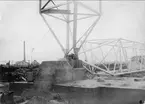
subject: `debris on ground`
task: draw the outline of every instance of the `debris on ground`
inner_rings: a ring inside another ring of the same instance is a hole
[[[29,101],[28,100],[26,104],[67,104],[67,102],[65,101],[60,101],[56,99],[48,100],[47,98],[40,96],[36,96],[32,97]]]
[[[48,100],[46,98],[39,96],[35,96],[31,98],[26,104],[49,104]]]

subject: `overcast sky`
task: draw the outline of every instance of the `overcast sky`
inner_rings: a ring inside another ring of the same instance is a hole
[[[0,56],[0,61],[9,60],[15,60],[15,61],[24,59],[23,58],[23,43],[24,39],[26,42],[27,56],[27,60],[30,60],[31,56],[31,49],[34,48],[33,55],[32,55],[34,60],[35,59],[39,61],[46,60],[56,60],[63,57],[63,54],[59,46],[55,40],[51,33],[46,26],[44,22],[38,12],[39,2],[37,1],[0,1]],[[89,38],[91,39],[98,38],[123,38],[136,41],[143,42],[145,41],[145,2],[143,1],[103,1],[102,4],[102,16]],[[64,27],[65,29],[65,25],[60,22],[54,20],[50,20],[51,25],[58,35],[59,32],[59,37],[62,43],[65,47],[65,35],[60,32],[61,28]],[[89,19],[86,23],[90,23]],[[84,23],[83,21],[82,27],[83,28]]]

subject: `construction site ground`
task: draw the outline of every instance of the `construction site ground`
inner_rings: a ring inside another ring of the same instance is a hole
[[[145,78],[143,77],[145,73],[141,72],[123,76],[112,76],[105,74],[100,73],[100,75],[95,76],[94,75],[92,79],[87,78],[86,75],[85,69],[80,69],[74,70],[76,69],[70,69],[70,66],[65,62],[56,62],[50,61],[52,62],[43,62],[40,67],[40,73],[34,82],[35,83],[11,83],[10,86],[10,90],[14,91],[14,97],[18,96],[21,98],[25,99],[25,101],[32,99],[33,102],[33,97],[38,96],[39,98],[39,96],[48,100],[53,100],[53,97],[58,94],[63,99],[68,103],[66,104],[119,104],[138,104],[139,100],[145,100]],[[58,83],[52,86],[51,85],[54,81]],[[27,103],[30,104],[35,104],[33,103]],[[57,104],[55,103],[50,103],[53,104]],[[61,82],[64,81],[64,83]],[[42,103],[45,104],[47,103]]]
[[[33,83],[16,83],[12,85],[11,86],[10,90],[15,90],[15,96],[22,96],[20,97],[29,96],[30,98],[33,96],[42,96],[50,100],[51,100],[53,95],[58,94],[64,99],[67,101],[67,104],[96,104],[96,102],[98,102],[97,104],[123,104],[138,104],[139,100],[145,100],[145,79],[144,77],[140,78],[136,77],[129,77],[131,78],[125,77],[96,77],[93,79],[81,80],[77,81],[73,81],[68,83],[58,84],[54,86],[53,85],[53,90],[50,92],[40,92],[35,90],[31,90],[32,87],[33,89]],[[27,94],[29,95],[25,95],[25,91]],[[27,102],[28,102],[28,100],[24,101]]]
[[[140,89],[145,90],[145,78],[131,77],[99,77],[101,78],[97,77],[93,79],[82,80],[70,82],[61,84],[57,84],[57,85],[64,86],[70,86],[84,88],[90,88],[105,87],[117,88],[132,89]]]

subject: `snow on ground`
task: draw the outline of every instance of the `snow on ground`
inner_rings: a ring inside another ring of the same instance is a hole
[[[105,78],[105,77],[103,78],[99,77],[101,78],[97,78],[84,80],[75,81],[63,84],[59,84],[59,85],[64,86],[70,86],[77,87],[86,88],[90,88],[105,87],[113,87],[118,88],[133,89],[141,89],[145,90],[145,81],[144,79],[134,78],[126,78],[128,77],[124,78],[126,77],[122,78]]]

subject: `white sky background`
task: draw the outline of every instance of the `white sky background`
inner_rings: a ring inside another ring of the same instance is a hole
[[[39,61],[46,60],[56,60],[63,57],[63,54],[60,48],[45,24],[38,12],[38,5],[39,7],[38,1],[0,1],[0,56],[0,61],[9,60],[15,60],[13,61],[22,60],[23,58],[23,43],[24,39],[26,41],[27,55],[27,60],[30,60],[31,52],[31,48],[35,48],[34,52],[33,53],[33,59],[35,59]],[[144,42],[145,38],[145,19],[144,21],[145,15],[145,2],[143,1],[103,1],[102,4],[102,11],[103,13],[100,20],[96,26],[94,31],[92,33],[89,38],[91,39],[94,38],[124,38],[137,41]],[[65,40],[63,40],[64,35],[62,34],[61,33],[61,37],[64,47],[65,45]],[[57,21],[57,25],[61,25],[61,23]],[[50,21],[52,22],[56,24],[56,21]],[[57,27],[59,30],[59,26]]]

